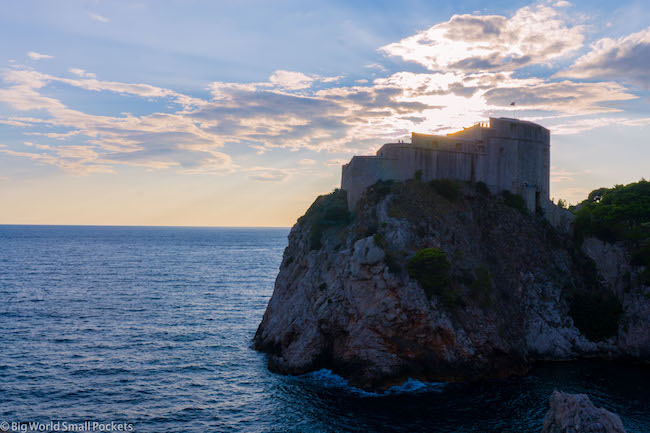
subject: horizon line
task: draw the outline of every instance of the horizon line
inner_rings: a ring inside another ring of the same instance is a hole
[[[0,223],[0,227],[5,226],[29,226],[52,227],[122,227],[145,228],[213,228],[236,229],[289,229],[293,226],[212,226],[198,225],[194,226],[188,225],[141,225],[119,224],[36,224],[14,223]]]

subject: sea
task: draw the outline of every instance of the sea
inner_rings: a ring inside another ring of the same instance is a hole
[[[364,392],[349,385],[344,379],[326,369],[299,376],[278,375],[267,370],[265,355],[253,350],[250,344],[271,295],[290,229],[158,227],[52,226],[0,225],[0,431],[26,431],[30,428],[72,428],[100,431],[183,432],[540,432],[552,390],[588,394],[594,403],[620,415],[628,433],[650,433],[650,369],[630,363],[589,361],[539,364],[525,377],[469,384],[407,382],[382,394]]]

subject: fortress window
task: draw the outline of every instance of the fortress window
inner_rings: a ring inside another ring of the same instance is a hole
[[[479,152],[484,152],[485,150],[485,146],[483,145],[479,145],[478,148]]]
[[[433,141],[432,142],[432,147],[434,148],[438,148],[438,142],[439,141],[435,140]]]
[[[462,146],[461,143],[456,143],[456,149],[459,150],[460,150]]]
[[[504,149],[502,146],[499,150],[499,154],[502,155],[504,155]]]
[[[512,124],[511,122],[510,127],[511,132],[515,132],[516,131],[516,127],[517,125],[513,123]]]

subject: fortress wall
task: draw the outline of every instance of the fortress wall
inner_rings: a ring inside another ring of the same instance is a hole
[[[505,190],[522,195],[529,210],[533,213],[537,206],[549,211],[549,219],[560,223],[564,219],[557,216],[556,207],[549,199],[550,155],[550,132],[539,125],[529,122],[503,118],[490,118],[490,125],[477,125],[446,136],[413,133],[411,143],[389,143],[381,147],[375,156],[353,157],[349,164],[344,166],[341,187],[348,192],[348,205],[353,209],[365,189],[380,180],[402,181],[413,178],[418,170],[422,170],[422,181],[446,178],[464,181],[485,182],[493,193],[499,193]]]
[[[349,210],[353,210],[361,197],[365,189],[380,180],[394,179],[399,174],[396,169],[397,161],[391,158],[371,156],[354,156],[350,162],[342,167],[342,174],[341,189],[346,191]]]
[[[515,176],[518,164],[517,151],[517,141],[507,138],[502,138],[490,137],[487,141],[487,154],[484,181],[493,193],[499,193],[505,190],[515,193],[519,193]]]
[[[349,208],[354,209],[365,189],[380,180],[388,180],[403,181],[414,178],[417,171],[422,169],[422,181],[427,181],[446,178],[464,181],[484,181],[487,170],[487,153],[480,154],[468,152],[456,151],[437,150],[432,148],[415,147],[411,145],[392,143],[384,146],[377,152],[377,156],[354,156],[349,164],[343,166],[341,188],[346,190]]]

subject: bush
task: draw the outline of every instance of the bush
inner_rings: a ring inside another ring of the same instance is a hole
[[[367,194],[372,194],[375,198],[374,202],[378,203],[385,198],[388,194],[392,192],[395,186],[395,182],[392,180],[380,180],[370,187]]]
[[[418,180],[418,182],[422,180],[423,171],[420,169],[418,169],[415,173],[414,177],[417,182]]]
[[[524,214],[527,214],[527,210],[524,199],[521,195],[511,193],[510,191],[504,190],[502,194],[504,199],[504,203],[508,206],[513,208],[519,211]]]
[[[429,184],[436,192],[451,202],[457,201],[460,196],[460,192],[457,183],[449,179],[435,179],[429,182]]]
[[[330,227],[341,226],[347,225],[352,219],[347,206],[347,198],[345,190],[335,189],[332,193],[318,197],[303,216],[297,221],[301,224],[308,224],[310,227],[310,246],[312,250],[320,248],[322,235],[325,230]]]
[[[398,256],[392,251],[385,252],[385,259],[384,259],[389,271],[395,275],[400,275],[403,269],[402,265]]]
[[[491,194],[489,188],[485,182],[480,181],[475,184],[475,187],[476,191],[485,196],[489,196]]]
[[[569,313],[573,320],[575,325],[589,340],[596,341],[601,341],[616,335],[618,331],[618,323],[623,311],[622,307],[616,296],[603,290],[593,290],[589,291],[583,290],[584,291],[575,292],[568,297],[569,307]]]
[[[445,288],[448,288],[450,283],[449,270],[451,265],[443,251],[436,248],[426,248],[417,252],[409,261],[407,265],[407,270],[410,277],[418,281],[429,300],[434,293],[439,296],[443,294]]]

